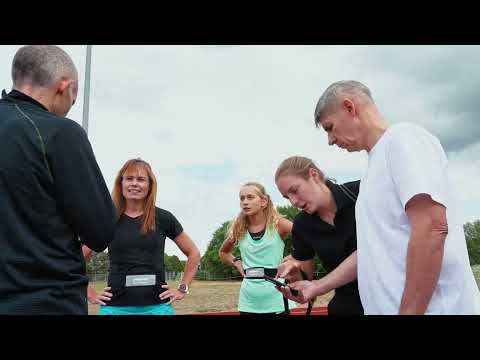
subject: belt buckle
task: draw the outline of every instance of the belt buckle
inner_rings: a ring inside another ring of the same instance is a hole
[[[126,275],[126,280],[125,285],[126,287],[141,286],[152,286],[156,284],[156,275],[154,274],[145,274],[141,275]]]
[[[245,269],[245,277],[248,279],[264,279],[265,275],[265,271],[263,267],[255,267],[253,268]]]

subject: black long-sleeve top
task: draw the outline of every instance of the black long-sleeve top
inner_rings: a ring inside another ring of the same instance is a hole
[[[8,95],[3,91],[0,105],[0,314],[87,314],[86,287],[88,283],[81,247],[82,242],[95,251],[103,251],[113,238],[115,222],[115,208],[85,132],[81,126],[73,121],[50,112],[36,100],[13,89]]]

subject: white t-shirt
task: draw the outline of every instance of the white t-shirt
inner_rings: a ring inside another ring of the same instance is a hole
[[[405,211],[406,204],[414,195],[423,193],[429,194],[433,200],[446,206],[448,230],[440,276],[427,310],[426,314],[480,314],[480,294],[470,266],[463,226],[459,220],[452,195],[455,191],[447,172],[447,159],[439,141],[424,129],[414,124],[402,123],[390,126],[369,153],[369,159],[367,171],[360,183],[360,191],[356,205],[358,273],[358,283],[361,300],[366,314],[398,314],[405,285],[407,248],[411,231],[410,223]]]

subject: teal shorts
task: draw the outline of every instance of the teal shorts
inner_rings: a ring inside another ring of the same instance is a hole
[[[96,315],[175,315],[175,311],[174,307],[170,304],[155,304],[157,305],[141,306],[101,306],[99,311]]]

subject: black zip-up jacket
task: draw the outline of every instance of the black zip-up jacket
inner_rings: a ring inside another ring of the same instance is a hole
[[[81,249],[81,242],[95,251],[105,250],[113,238],[115,222],[115,208],[85,132],[81,126],[73,121],[50,112],[41,104],[32,98],[13,89],[8,95],[3,90],[0,102],[0,305],[0,314],[87,314],[86,288],[88,283],[83,255]]]

